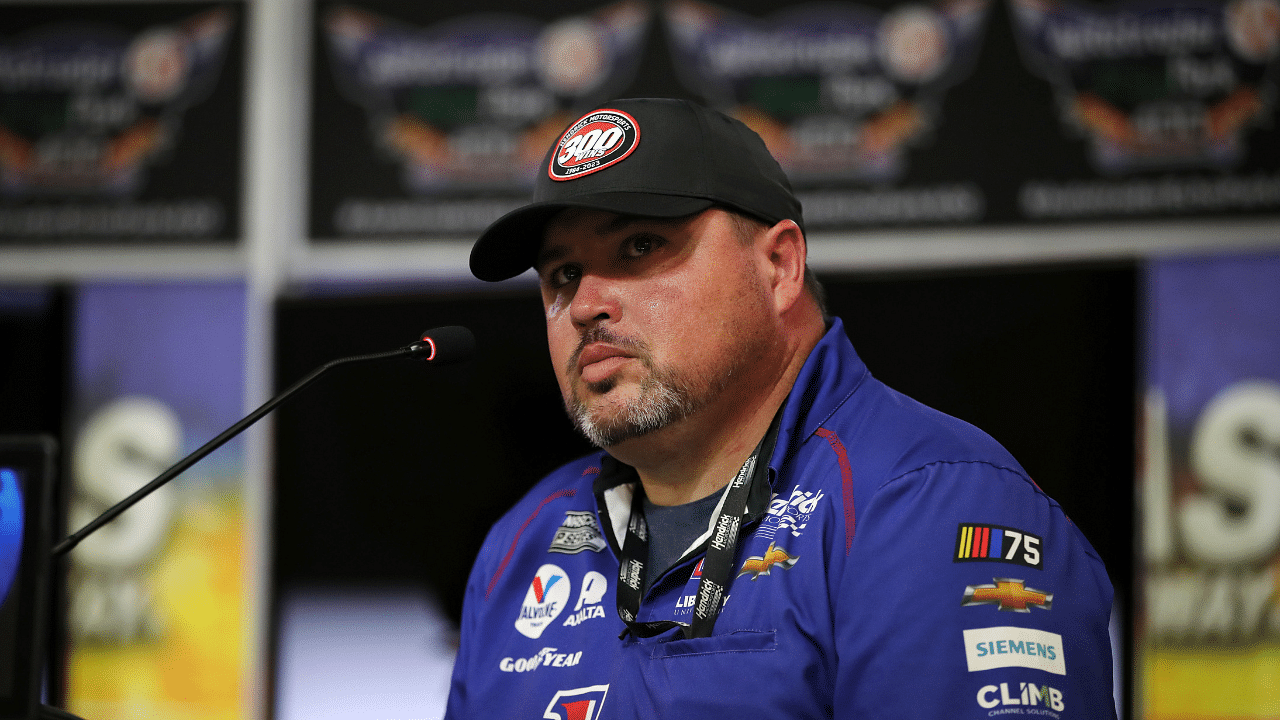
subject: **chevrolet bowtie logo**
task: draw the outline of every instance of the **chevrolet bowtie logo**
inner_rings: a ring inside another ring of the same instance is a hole
[[[1023,580],[1007,578],[993,578],[994,584],[967,586],[962,601],[962,606],[992,604],[997,605],[999,610],[1026,613],[1030,612],[1030,605],[1047,610],[1051,609],[1053,594],[1026,587]]]
[[[737,577],[750,574],[752,580],[756,580],[760,575],[769,575],[772,568],[776,566],[785,569],[789,569],[798,561],[799,557],[789,555],[784,549],[777,547],[771,542],[763,556],[752,556],[746,559]]]

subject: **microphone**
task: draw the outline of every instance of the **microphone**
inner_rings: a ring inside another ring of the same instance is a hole
[[[419,339],[405,348],[413,359],[437,365],[451,364],[471,359],[475,350],[475,337],[469,329],[461,326],[443,326],[422,332]]]
[[[475,338],[469,329],[459,326],[446,326],[422,332],[417,341],[394,351],[340,358],[326,363],[265,403],[247,416],[112,507],[55,546],[52,551],[54,558],[66,554],[90,534],[233,438],[297,392],[308,386],[330,369],[339,365],[401,357],[420,359],[434,365],[452,364],[469,359],[475,352]]]

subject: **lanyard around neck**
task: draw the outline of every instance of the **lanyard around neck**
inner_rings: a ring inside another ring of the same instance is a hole
[[[685,638],[710,636],[722,607],[730,578],[739,530],[747,509],[747,502],[753,482],[767,482],[768,458],[771,454],[777,433],[777,417],[775,422],[729,484],[709,538],[690,624],[672,620],[636,622],[645,584],[648,554],[648,527],[643,510],[644,493],[642,484],[637,480],[630,511],[630,517],[620,555],[619,581],[616,594],[618,616],[627,624],[628,631],[638,637],[650,637],[680,626]]]

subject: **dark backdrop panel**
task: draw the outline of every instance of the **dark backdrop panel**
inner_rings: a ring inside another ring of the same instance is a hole
[[[546,352],[541,306],[533,289],[508,294],[298,298],[278,305],[277,386],[284,387],[320,364],[337,357],[400,347],[419,329],[444,324],[466,324],[478,335],[479,357],[463,367],[428,368],[404,359],[339,369],[279,411],[276,438],[274,574],[277,592],[298,584],[414,582],[436,591],[451,617],[457,618],[467,572],[487,529],[496,517],[548,470],[588,449],[564,416]],[[874,374],[902,392],[981,427],[1005,444],[1086,533],[1107,562],[1120,595],[1127,598],[1131,571],[1135,326],[1134,269],[1129,266],[1059,267],[996,272],[825,278],[833,312],[844,318],[848,333]]]
[[[68,316],[65,293],[57,288],[0,287],[0,434],[46,434],[61,438],[65,398],[68,355],[66,345]]]
[[[277,463],[275,497],[275,574],[280,590],[296,583],[423,582],[439,594],[453,619],[457,618],[467,572],[490,524],[544,473],[591,448],[575,434],[564,413],[548,359],[541,305],[534,294],[285,300],[279,304],[277,386],[282,388],[324,362],[340,356],[394,349],[408,343],[419,330],[446,324],[468,325],[477,336],[478,357],[466,365],[435,368],[400,359],[370,365],[341,368],[281,409],[277,422]]]
[[[61,442],[66,413],[70,355],[68,340],[71,314],[67,291],[60,287],[0,286],[0,435],[49,435]],[[51,595],[54,599],[46,625],[48,654],[47,688],[49,704],[62,707],[65,695],[65,584],[61,573],[54,572],[51,582]],[[55,476],[54,498],[55,508],[65,508],[66,499],[59,479],[66,477],[64,461]],[[66,535],[65,511],[54,512],[54,541]]]
[[[5,54],[4,86],[0,88],[0,133],[10,157],[0,164],[8,174],[0,195],[0,244],[51,245],[166,243],[230,244],[241,235],[241,139],[245,66],[244,31],[249,4],[240,2],[6,3],[0,9],[0,51]],[[159,73],[133,75],[125,59],[141,43],[155,51],[156,65],[182,69],[169,76]],[[136,81],[159,82],[158,77],[171,80],[174,87],[162,87],[157,98],[146,96],[131,85]],[[36,172],[34,157],[46,153],[57,159],[59,149],[72,158],[52,161],[52,171]],[[87,81],[68,84],[62,75],[73,72]],[[74,160],[78,153],[95,158],[100,153],[112,159]],[[179,37],[172,45],[159,41],[172,31]],[[201,45],[206,55],[190,50]]]

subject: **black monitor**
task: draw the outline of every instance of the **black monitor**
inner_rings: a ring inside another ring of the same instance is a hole
[[[40,436],[0,436],[0,720],[31,720],[38,716],[41,703],[41,686],[45,659],[46,619],[48,614],[51,566],[52,502],[56,445],[51,438]]]

